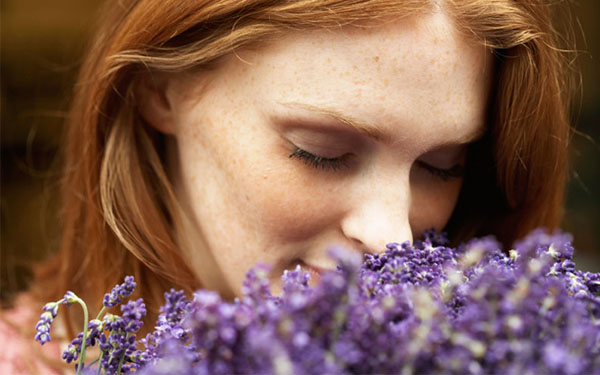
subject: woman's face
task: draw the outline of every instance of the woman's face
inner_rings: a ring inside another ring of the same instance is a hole
[[[434,13],[367,28],[309,31],[287,35],[259,49],[241,50],[225,59],[214,72],[172,77],[166,86],[162,129],[174,136],[171,151],[177,173],[172,174],[179,198],[190,212],[209,249],[210,257],[193,248],[188,260],[204,286],[220,290],[225,295],[238,295],[247,270],[261,261],[270,265],[275,294],[279,293],[281,273],[299,264],[327,270],[336,267],[326,251],[334,243],[361,253],[384,251],[386,243],[408,241],[430,228],[443,229],[455,207],[461,187],[466,148],[485,130],[486,106],[491,78],[491,59],[484,48],[461,37],[444,14]]]

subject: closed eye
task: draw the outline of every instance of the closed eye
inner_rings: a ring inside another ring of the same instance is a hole
[[[330,170],[334,172],[339,170],[348,166],[348,160],[351,155],[347,154],[334,158],[329,158],[313,154],[294,145],[294,151],[289,156],[289,158],[297,158],[303,161],[307,165],[315,169]],[[416,163],[418,167],[429,173],[431,175],[444,181],[448,181],[452,179],[463,177],[465,172],[464,166],[460,164],[457,164],[452,167],[447,169],[435,167],[422,161],[418,160]]]
[[[305,164],[317,169],[330,170],[335,172],[342,168],[347,167],[347,161],[351,154],[345,154],[339,157],[335,158],[328,158],[313,154],[296,146],[294,150],[289,156],[289,158],[297,158],[304,161]]]
[[[444,181],[448,181],[451,179],[460,178],[464,176],[465,172],[465,168],[462,164],[457,164],[452,167],[447,169],[439,168],[433,166],[422,161],[418,160],[416,163],[418,167],[426,171],[432,175]]]

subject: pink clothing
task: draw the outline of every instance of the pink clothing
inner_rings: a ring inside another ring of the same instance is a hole
[[[54,375],[62,374],[64,367],[60,362],[61,352],[60,343],[54,339],[42,346],[34,340],[35,332],[35,324],[39,315],[42,311],[41,306],[36,306],[30,295],[22,294],[17,298],[14,309],[0,311],[0,374],[5,375],[35,374]],[[56,333],[56,328],[53,324],[51,332]],[[44,356],[47,360],[42,359]]]

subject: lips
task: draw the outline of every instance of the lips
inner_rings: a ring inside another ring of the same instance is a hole
[[[316,284],[320,282],[322,274],[326,271],[325,270],[315,266],[309,265],[303,262],[300,262],[300,265],[303,271],[308,272],[310,276],[311,280],[311,284]]]

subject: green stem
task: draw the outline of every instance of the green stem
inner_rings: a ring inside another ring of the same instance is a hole
[[[84,313],[84,324],[82,342],[81,347],[81,351],[78,363],[77,368],[76,374],[79,375],[84,366],[85,361],[86,349],[86,344],[88,333],[89,315],[87,307],[84,301],[77,297],[75,297],[76,302],[77,302],[82,306]]]
[[[119,375],[121,375],[121,368],[123,364],[125,357],[125,351],[124,351],[120,359],[116,374]],[[129,333],[127,333],[125,337],[125,340],[126,342],[129,336]]]
[[[100,320],[100,319],[106,311],[107,310],[106,306],[103,306],[101,310],[99,312],[96,318],[96,320]],[[99,363],[98,368],[97,374],[100,375],[102,367],[101,363]],[[96,360],[100,362],[102,360],[104,353],[102,351],[98,359]]]
[[[105,352],[101,352],[99,357],[98,359],[99,363],[98,366],[97,375],[100,375],[102,367],[102,363],[101,363],[104,353]]]
[[[100,320],[100,319],[106,311],[107,310],[106,306],[103,306],[96,317],[95,320]],[[90,363],[90,365],[96,362],[98,362],[102,360],[104,353],[102,351],[98,359],[97,358],[94,362]],[[100,363],[99,362],[97,374],[100,375],[102,367]]]
[[[98,358],[92,361],[88,364],[88,368],[95,364],[96,363],[101,359],[101,358],[102,357]]]
[[[100,320],[100,318],[106,311],[107,309],[104,305],[98,314],[96,318],[96,320]]]

